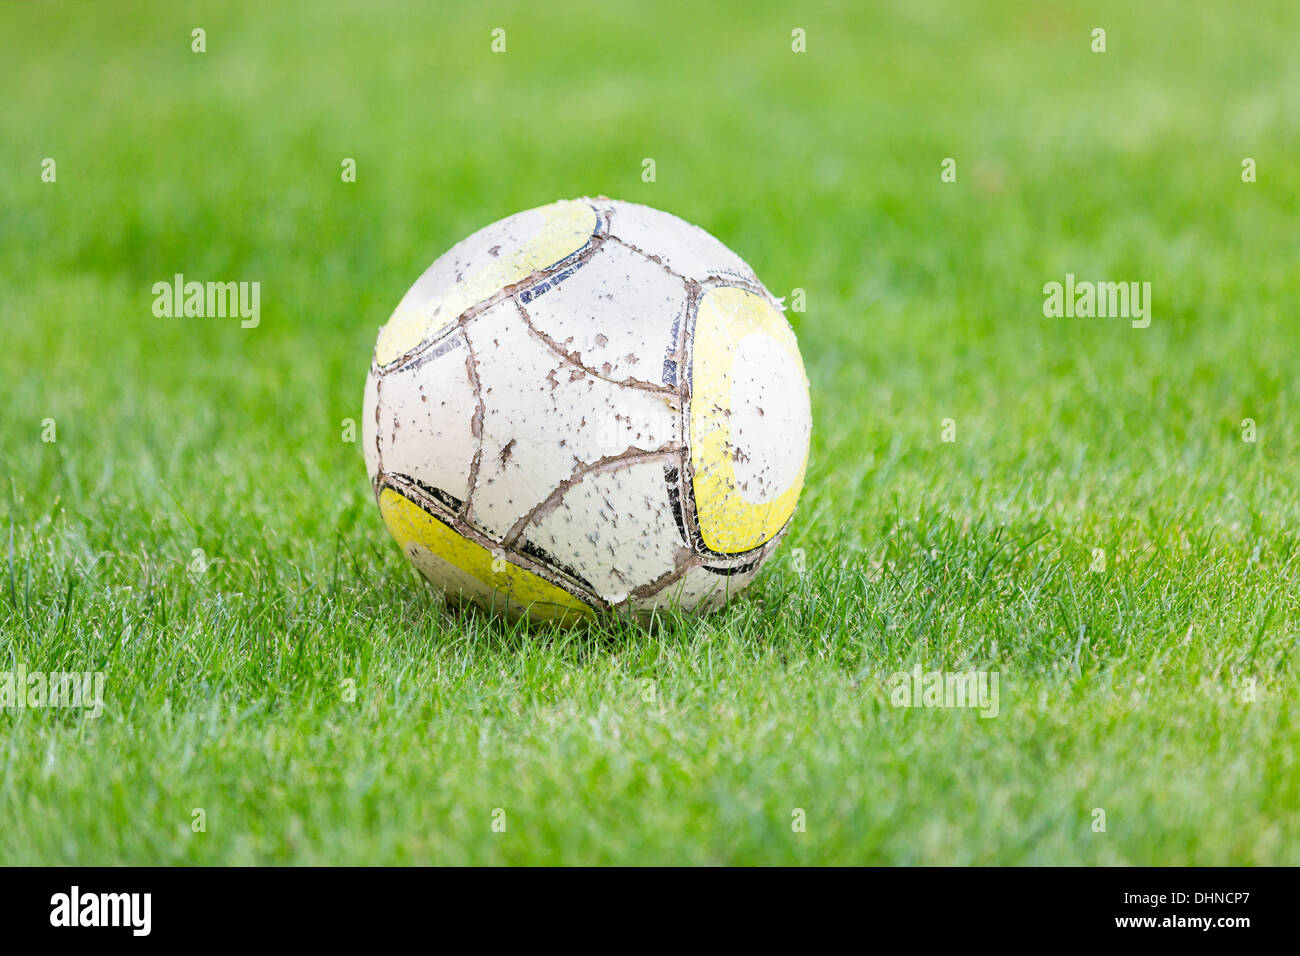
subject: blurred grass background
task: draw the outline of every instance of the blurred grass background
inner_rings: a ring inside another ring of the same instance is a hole
[[[1289,3],[925,3],[813,4],[5,4],[0,14],[0,387],[7,569],[0,596],[0,665],[106,671],[108,704],[98,722],[51,711],[0,711],[0,862],[929,862],[1300,863],[1295,644],[1298,446],[1293,412],[1300,134],[1300,9]],[[807,490],[787,545],[750,595],[719,618],[644,633],[617,624],[569,635],[532,634],[443,610],[388,541],[342,420],[356,417],[374,335],[411,281],[449,245],[491,220],[562,197],[601,194],[660,207],[707,228],[743,256],[777,296],[805,288],[809,311],[792,315],[813,386],[814,443]],[[891,709],[880,677],[914,665],[1001,670],[1002,716]],[[1042,317],[1042,286],[1067,274],[1153,283],[1153,323]],[[151,285],[180,272],[193,279],[261,281],[262,323],[153,317]],[[492,807],[512,814],[507,835],[490,831]],[[201,577],[186,570],[196,547],[213,563]],[[790,833],[791,808],[808,810],[808,832]],[[340,182],[342,158],[357,159],[358,182]],[[958,182],[940,182],[942,158],[957,159]],[[191,832],[192,808],[208,809],[208,832]],[[1258,183],[1241,182],[1242,158],[1258,161]],[[1090,51],[1092,28],[1107,29],[1107,53]],[[489,51],[494,27],[507,30],[507,53]],[[57,160],[57,183],[41,182],[42,158]],[[791,53],[793,28],[807,31],[807,53]],[[657,182],[641,182],[642,158],[656,159]],[[190,52],[193,28],[205,29],[207,53]],[[1258,442],[1241,441],[1243,418],[1258,422]],[[1106,550],[1107,571],[1089,573],[1094,548]],[[956,421],[957,443],[939,441],[944,418]],[[1090,829],[1096,807],[1107,809],[1108,833]]]

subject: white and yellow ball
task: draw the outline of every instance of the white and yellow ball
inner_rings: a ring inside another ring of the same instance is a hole
[[[478,231],[436,260],[408,291],[379,336],[365,391],[363,421],[365,460],[384,521],[411,561],[434,585],[508,615],[569,622],[606,611],[648,617],[660,608],[717,609],[749,582],[773,551],[791,519],[804,479],[811,423],[807,381],[795,337],[777,302],[740,258],[700,228],[649,207],[601,198],[558,202],[514,215]]]

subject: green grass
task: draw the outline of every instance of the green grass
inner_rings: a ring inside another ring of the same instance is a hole
[[[444,12],[426,4],[5,4],[0,15],[0,467],[3,480],[0,669],[103,671],[105,713],[0,709],[0,863],[1300,863],[1300,713],[1295,705],[1300,438],[1295,396],[1300,90],[1296,5],[940,3],[879,5],[481,4]],[[381,525],[357,446],[340,440],[343,419],[356,418],[374,333],[412,280],[457,238],[508,213],[563,197],[600,193],[658,206],[705,226],[745,257],[776,295],[807,289],[808,312],[792,315],[813,387],[814,439],[806,493],[785,546],[747,595],[710,621],[670,620],[648,632],[617,622],[571,632],[529,631],[447,608],[414,575]],[[173,275],[262,282],[262,324],[152,317],[150,286]],[[1153,282],[1153,322],[1043,318],[1041,287],[1064,276]],[[915,666],[1000,673],[1000,713],[891,707],[886,677]],[[1089,51],[1092,27],[1108,29],[1108,53]],[[508,53],[488,52],[495,26],[507,28]],[[339,181],[344,156],[358,159],[358,183]],[[1242,157],[1258,160],[1258,183],[1240,181]],[[208,53],[189,52],[194,26],[206,28]],[[808,53],[790,52],[792,28],[807,29]],[[40,182],[41,158],[57,159],[57,183]],[[945,156],[958,159],[958,182],[939,181]],[[642,158],[656,158],[658,182],[641,182]],[[1258,442],[1242,441],[1242,419],[1257,421]]]

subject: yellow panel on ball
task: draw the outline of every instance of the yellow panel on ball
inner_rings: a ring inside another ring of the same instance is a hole
[[[594,614],[590,607],[561,588],[497,555],[481,545],[463,536],[393,489],[385,487],[379,496],[379,507],[389,531],[420,570],[428,574],[426,565],[438,562],[448,566],[439,568],[439,579],[460,581],[462,593],[490,609],[496,595],[500,597],[507,613],[527,611],[536,619],[571,623]]]
[[[697,523],[704,546],[716,553],[736,554],[758,548],[776,535],[792,515],[804,481],[811,419],[806,376],[794,333],[782,314],[764,297],[739,287],[718,287],[708,290],[699,302],[693,340],[690,398],[690,452]]]
[[[467,310],[538,271],[546,270],[587,246],[598,225],[597,213],[589,203],[579,200],[560,201],[514,217],[480,231],[461,244],[468,259],[475,259],[476,247],[481,245],[484,262],[469,275],[456,272],[436,278],[433,296],[407,294],[378,335],[374,361],[382,368],[414,349],[449,322],[456,320]],[[449,265],[455,262],[456,247],[444,257]],[[418,282],[411,293],[422,289]]]

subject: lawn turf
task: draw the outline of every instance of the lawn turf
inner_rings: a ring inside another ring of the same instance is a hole
[[[105,711],[0,709],[0,863],[1300,863],[1300,718],[1296,706],[1298,418],[1294,409],[1300,194],[1300,8],[1288,3],[899,3],[887,4],[353,4],[4,4],[0,20],[0,473],[3,477],[0,670],[103,672]],[[439,253],[481,225],[553,199],[600,194],[657,206],[704,226],[737,251],[778,296],[805,289],[807,312],[791,312],[812,385],[814,433],[806,490],[783,549],[742,598],[708,621],[670,618],[648,631],[617,620],[569,632],[524,629],[446,606],[412,571],[384,529],[344,419],[357,419],[374,334],[408,286]],[[261,321],[155,318],[151,286],[173,277],[262,282]],[[1152,282],[1152,320],[1044,318],[1042,286],[1066,277]],[[999,713],[892,706],[890,675],[915,668],[999,674]],[[1107,52],[1092,53],[1092,28],[1107,29]],[[1242,158],[1257,160],[1258,182],[1242,182]],[[344,157],[357,160],[357,183],[340,180]],[[506,53],[490,51],[494,27],[506,28]],[[941,181],[943,158],[957,159],[957,182]],[[791,52],[792,29],[806,30],[807,53]],[[41,181],[43,158],[57,160],[57,182]],[[206,53],[191,52],[193,28],[206,29]]]

